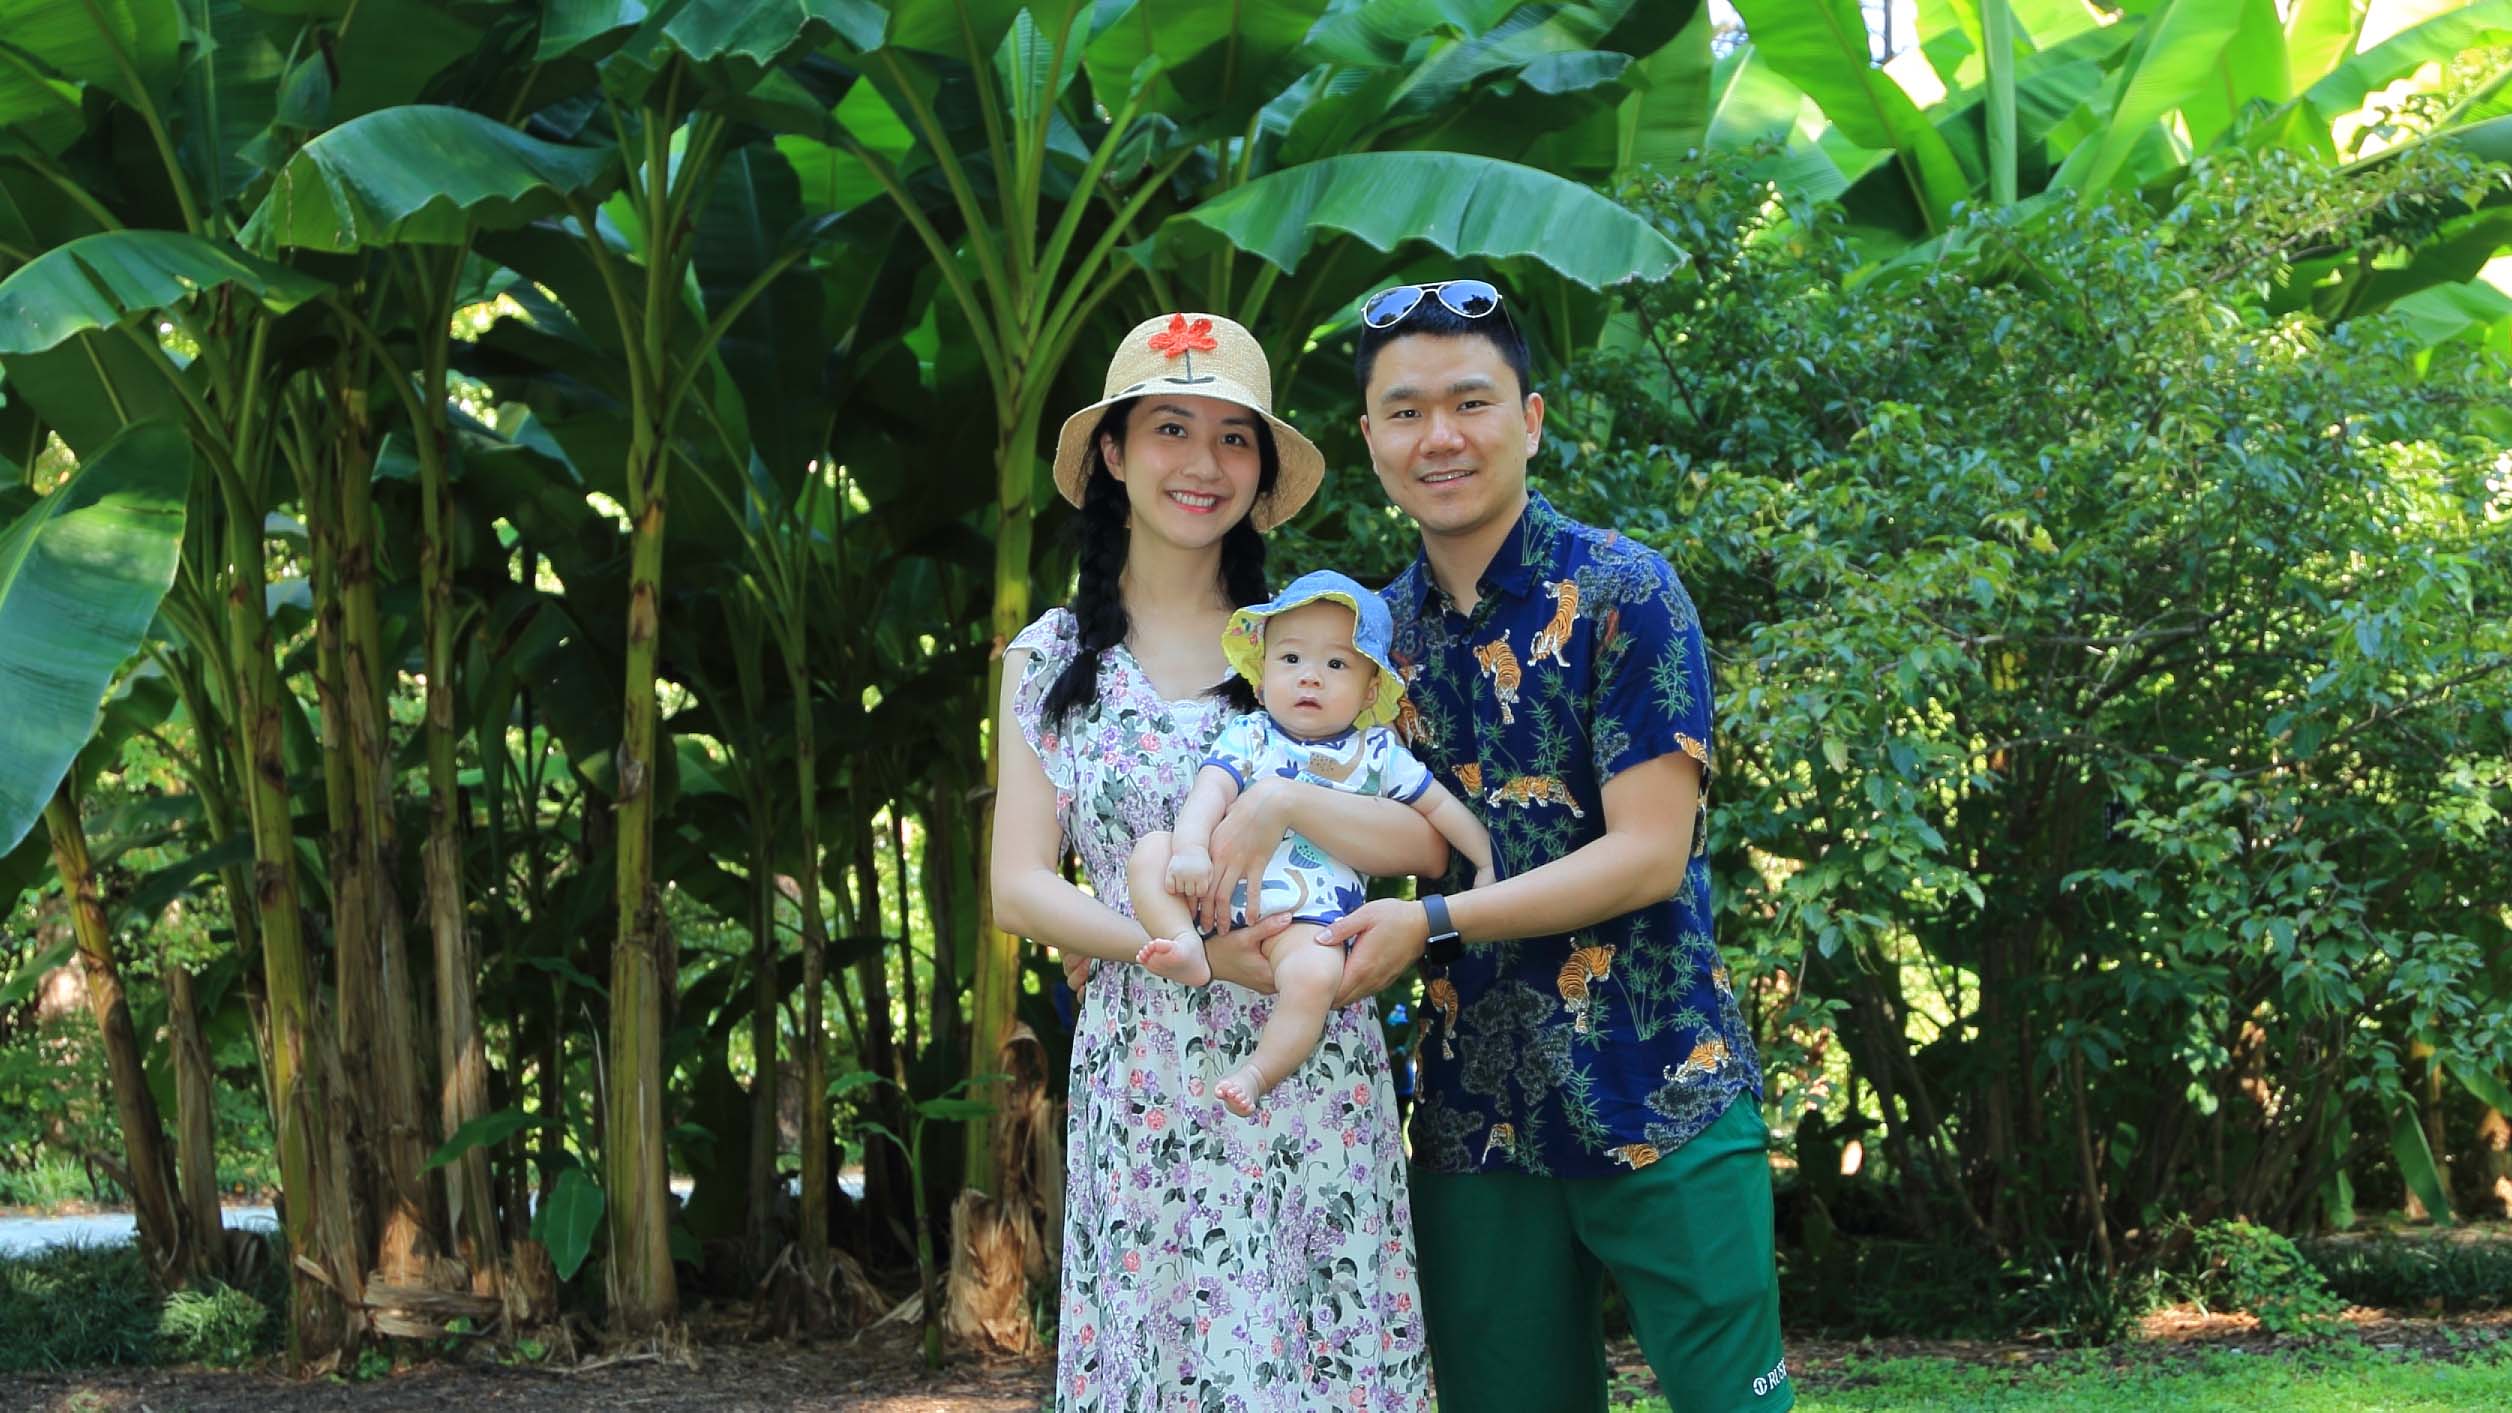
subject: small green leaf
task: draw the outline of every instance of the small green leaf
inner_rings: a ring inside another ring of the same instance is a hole
[[[2447,1190],[2429,1145],[2416,1104],[2402,1097],[2392,1112],[2392,1149],[2406,1183],[2421,1201],[2436,1223],[2446,1225],[2454,1221]]]
[[[580,1167],[570,1167],[562,1173],[549,1199],[532,1223],[532,1233],[543,1242],[561,1279],[572,1279],[588,1257],[601,1222],[607,1198],[598,1183]]]
[[[527,1114],[519,1108],[509,1107],[478,1116],[460,1126],[452,1136],[430,1156],[422,1171],[433,1171],[454,1161],[473,1148],[499,1143],[524,1129],[547,1126],[550,1120],[544,1117]]]
[[[2512,1116],[2512,1087],[2508,1087],[2501,1077],[2478,1067],[2465,1060],[2451,1059],[2445,1061],[2447,1068],[2469,1092],[2499,1114]],[[0,995],[0,1004],[5,1004],[6,998]]]
[[[826,1093],[828,1097],[833,1099],[857,1089],[886,1082],[883,1076],[870,1071],[859,1070],[838,1076],[829,1082]]]

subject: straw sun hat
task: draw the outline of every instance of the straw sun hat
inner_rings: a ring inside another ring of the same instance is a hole
[[[1061,427],[1054,470],[1056,484],[1067,501],[1081,506],[1090,464],[1090,439],[1104,409],[1117,401],[1161,392],[1215,398],[1241,405],[1261,415],[1272,429],[1280,465],[1274,489],[1257,500],[1251,516],[1255,528],[1264,532],[1288,520],[1311,498],[1323,478],[1324,458],[1312,442],[1273,412],[1270,368],[1260,345],[1246,329],[1225,317],[1195,313],[1171,313],[1147,319],[1128,333],[1108,366],[1102,399],[1073,413]]]

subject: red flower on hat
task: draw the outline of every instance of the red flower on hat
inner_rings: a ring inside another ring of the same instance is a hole
[[[1217,349],[1217,342],[1212,336],[1213,321],[1208,317],[1197,319],[1190,324],[1183,313],[1173,315],[1165,331],[1153,335],[1147,343],[1151,349],[1173,359],[1194,352],[1209,352]]]

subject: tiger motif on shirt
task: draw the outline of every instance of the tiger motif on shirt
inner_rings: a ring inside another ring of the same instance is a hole
[[[1461,1008],[1460,997],[1452,981],[1443,977],[1430,980],[1427,990],[1428,1001],[1445,1023],[1441,1028],[1441,1053],[1443,1060],[1455,1060],[1453,1038]]]
[[[1499,705],[1504,725],[1514,725],[1513,707],[1518,700],[1523,673],[1519,662],[1504,635],[1488,644],[1475,646],[1472,650],[1484,676],[1492,680],[1495,697]]]
[[[1485,1148],[1477,1164],[1488,1162],[1495,1147],[1508,1156],[1514,1156],[1516,1141],[1514,1126],[1506,1121],[1491,1126]]]
[[[1407,690],[1399,699],[1396,716],[1393,725],[1403,743],[1409,747],[1415,746],[1427,737],[1427,729],[1410,694],[1410,690],[1418,678],[1422,667],[1417,663],[1409,663],[1398,657],[1396,661],[1397,671]]]
[[[1581,1035],[1589,1034],[1590,985],[1607,978],[1615,950],[1611,945],[1595,945],[1576,949],[1558,971],[1556,988],[1574,1020],[1574,1033]]]
[[[1680,1065],[1666,1067],[1663,1073],[1667,1081],[1680,1084],[1711,1075],[1728,1061],[1729,1051],[1723,1040],[1713,1036],[1699,1041]]]
[[[1567,669],[1569,665],[1562,652],[1570,642],[1577,620],[1580,597],[1575,579],[1544,582],[1545,593],[1556,601],[1556,609],[1550,620],[1533,636],[1527,656],[1528,663],[1538,663],[1549,657],[1555,666]]]
[[[1611,1149],[1609,1156],[1615,1161],[1621,1163],[1635,1171],[1645,1168],[1659,1161],[1662,1155],[1658,1148],[1649,1143],[1634,1143]]]
[[[1479,797],[1483,792],[1481,766],[1479,762],[1466,762],[1455,766],[1455,773],[1460,785],[1468,795]]]
[[[1574,818],[1584,818],[1584,812],[1565,784],[1557,778],[1546,776],[1516,776],[1501,786],[1488,792],[1485,798],[1488,805],[1496,808],[1505,804],[1513,804],[1523,810],[1532,808],[1538,804],[1554,804],[1566,807]]]

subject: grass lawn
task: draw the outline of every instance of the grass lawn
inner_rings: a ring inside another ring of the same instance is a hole
[[[2448,1361],[2413,1352],[2385,1352],[2343,1340],[2314,1346],[2270,1351],[2200,1350],[2072,1353],[2026,1366],[2007,1367],[1940,1357],[1848,1359],[1801,1378],[1797,1408],[1813,1413],[1899,1413],[1903,1410],[1994,1410],[1998,1413],[2072,1413],[2076,1410],[2170,1410],[2174,1413],[2407,1413],[2412,1410],[2512,1409],[2512,1345],[2495,1344]],[[1633,1413],[1664,1413],[1666,1402],[1652,1397],[1614,1404]]]

